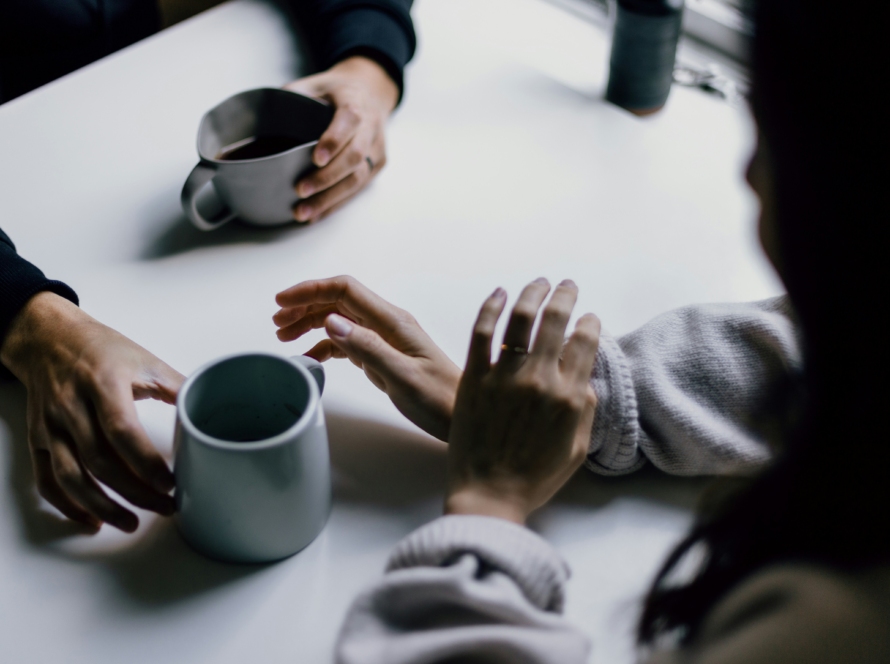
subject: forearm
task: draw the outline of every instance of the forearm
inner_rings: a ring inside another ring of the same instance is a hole
[[[773,454],[767,431],[781,413],[768,407],[778,391],[784,390],[801,368],[800,338],[785,297],[753,303],[688,307],[662,315],[636,331],[620,339],[602,338],[592,381],[599,400],[586,466],[599,474],[619,474],[633,471],[648,460],[666,472],[683,475],[714,474],[747,474],[767,463]]]
[[[472,516],[447,516],[426,525],[401,542],[390,557],[385,577],[355,600],[342,627],[336,650],[338,663],[397,664],[402,662],[455,660],[485,654],[491,662],[531,662],[568,664],[586,662],[590,646],[586,638],[560,615],[569,571],[560,557],[548,544],[526,528],[495,518]]]

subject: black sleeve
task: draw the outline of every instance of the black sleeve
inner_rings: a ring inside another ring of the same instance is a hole
[[[324,70],[350,56],[361,55],[371,58],[384,68],[399,88],[401,94],[403,87],[403,69],[413,56],[416,48],[416,38],[410,12],[414,0],[287,0],[306,38],[311,52],[319,70]]]
[[[68,286],[61,282],[47,279],[41,270],[19,256],[10,238],[0,228],[0,345],[1,347],[11,322],[32,296],[42,291],[51,291],[78,305],[77,294]]]

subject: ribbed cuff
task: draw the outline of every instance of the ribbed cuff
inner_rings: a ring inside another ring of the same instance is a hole
[[[471,553],[512,578],[529,601],[542,610],[561,612],[564,606],[565,585],[571,573],[568,565],[548,543],[529,529],[499,518],[473,515],[452,515],[442,517],[418,529],[399,543],[388,560],[387,571],[422,566],[441,566],[449,564],[464,554]]]
[[[638,417],[638,406],[629,362],[615,338],[603,332],[600,338],[591,384],[597,397],[597,406],[587,458],[585,465],[595,473],[603,475],[618,475],[632,472],[644,465],[646,459],[639,448],[640,431]]]
[[[10,325],[19,312],[32,297],[43,290],[53,292],[78,305],[77,294],[68,286],[60,281],[50,280],[36,267],[16,254],[11,243],[0,241],[0,347],[2,345]]]

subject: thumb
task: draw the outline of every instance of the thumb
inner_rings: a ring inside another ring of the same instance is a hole
[[[325,328],[331,340],[350,360],[366,369],[370,369],[379,375],[384,381],[388,382],[402,361],[402,355],[388,344],[375,332],[367,328],[355,324],[344,317],[332,313],[325,319]]]
[[[153,362],[143,368],[145,378],[134,382],[133,389],[133,395],[136,400],[151,398],[170,404],[175,404],[178,393],[185,380],[183,375],[162,361],[152,357]]]

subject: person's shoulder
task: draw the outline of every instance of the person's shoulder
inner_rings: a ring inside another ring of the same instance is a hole
[[[756,574],[741,584],[716,606],[706,620],[696,644],[696,649],[714,648],[734,650],[743,656],[737,661],[817,664],[841,661],[852,664],[887,663],[890,659],[890,566],[856,573],[847,573],[820,566],[796,564],[784,564],[770,567]]]

